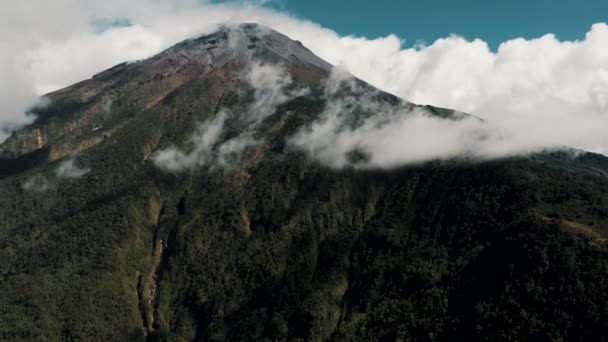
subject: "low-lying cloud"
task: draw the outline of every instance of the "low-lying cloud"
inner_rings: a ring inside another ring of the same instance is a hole
[[[199,125],[197,131],[190,140],[191,149],[184,150],[174,146],[158,151],[151,158],[155,165],[162,169],[172,172],[179,172],[213,164],[220,167],[227,167],[240,159],[244,149],[257,143],[255,136],[259,126],[267,117],[273,114],[279,105],[289,100],[306,94],[308,90],[303,88],[291,89],[292,79],[288,72],[280,65],[264,64],[254,61],[246,71],[243,80],[252,87],[253,93],[252,102],[246,106],[247,108],[239,110],[222,109],[210,120]],[[223,139],[225,125],[228,120],[237,120],[242,129],[233,138]]]
[[[90,172],[90,168],[80,167],[75,163],[75,158],[70,158],[60,163],[60,165],[54,170],[55,174],[58,178],[70,179],[79,178],[85,175]]]
[[[326,104],[318,119],[302,129],[289,139],[289,145],[305,152],[325,165],[334,168],[349,166],[360,168],[382,168],[422,162],[434,159],[443,159],[476,155],[482,145],[488,138],[485,124],[478,118],[455,112],[448,118],[439,117],[424,107],[414,106],[406,102],[397,104],[381,99],[379,91],[362,87],[356,79],[342,68],[334,68],[332,74],[326,82],[325,91]]]
[[[52,173],[37,173],[27,178],[25,182],[22,183],[22,188],[27,191],[42,193],[55,188],[63,181],[67,181],[77,179],[83,177],[91,171],[88,167],[79,166],[76,161],[76,157],[72,157],[63,161],[56,167],[52,171]]]
[[[191,137],[190,142],[194,147],[189,151],[184,151],[178,147],[172,146],[156,152],[152,155],[151,159],[157,167],[170,172],[178,172],[204,166],[213,160],[212,150],[218,141],[226,120],[227,115],[227,111],[220,111],[215,118],[199,125],[195,134]]]
[[[357,80],[342,68],[335,68],[325,85],[325,95],[327,102],[319,118],[302,129],[289,139],[290,146],[305,152],[325,165],[334,168],[350,167],[363,168],[387,168],[436,160],[458,159],[463,160],[483,160],[565,148],[564,137],[550,133],[557,132],[555,125],[551,127],[540,126],[524,127],[522,122],[514,117],[499,118],[491,116],[484,119],[457,111],[448,112],[447,116],[440,115],[427,107],[407,103],[393,104],[378,97],[379,91],[362,88]],[[588,126],[587,133],[593,128]]]
[[[36,192],[44,192],[50,189],[51,185],[48,179],[44,175],[40,174],[36,174],[29,177],[22,185],[23,189],[27,191]]]
[[[342,66],[358,77],[380,88],[413,102],[451,108],[473,114],[485,120],[484,134],[491,134],[485,145],[473,144],[477,148],[494,147],[485,155],[504,154],[563,145],[608,154],[608,94],[608,26],[605,22],[593,25],[582,40],[574,41],[561,41],[551,33],[535,39],[515,39],[504,42],[493,52],[482,39],[468,40],[454,35],[440,39],[426,46],[413,45],[394,35],[376,39],[340,35],[317,24],[258,6],[232,4],[225,5],[185,0],[158,1],[152,0],[119,1],[109,0],[95,4],[76,0],[41,1],[26,0],[0,5],[0,77],[11,86],[0,89],[0,142],[7,136],[6,132],[32,120],[23,114],[39,95],[81,80],[122,61],[146,58],[183,39],[215,30],[221,22],[260,22],[298,40],[328,62]],[[427,117],[420,116],[417,128],[426,130],[425,136],[446,139],[444,123],[426,122]],[[463,142],[460,134],[455,134],[444,145],[447,154],[469,149],[468,132],[473,128],[465,128]],[[367,134],[381,133],[386,135],[374,140],[383,141],[392,132],[368,129],[359,139],[374,139]],[[399,154],[401,140],[384,142]],[[121,19],[120,25],[106,25],[101,31],[96,23],[113,23],[117,17]],[[366,146],[374,142],[361,141],[360,145]],[[400,129],[409,129],[409,124]]]

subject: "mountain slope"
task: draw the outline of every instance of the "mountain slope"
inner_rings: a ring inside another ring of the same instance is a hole
[[[601,155],[556,153],[475,163],[433,162],[387,170],[357,168],[368,156],[353,149],[348,168],[329,168],[292,145],[293,137],[320,117],[333,97],[356,107],[344,124],[356,127],[385,108],[419,109],[448,120],[459,120],[461,115],[449,110],[418,107],[359,81],[338,82],[331,92],[332,67],[299,44],[269,28],[247,23],[179,44],[147,60],[117,66],[75,85],[49,95],[50,106],[34,110],[39,118],[0,146],[0,338],[10,340],[380,340],[528,339],[549,340],[602,340],[608,330],[608,264],[605,257],[608,222],[608,160]]]

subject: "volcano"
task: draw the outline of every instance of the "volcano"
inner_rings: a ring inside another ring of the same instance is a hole
[[[384,168],[375,166],[373,152],[355,144],[340,148],[319,143],[325,135],[385,123],[384,116],[418,115],[448,122],[479,119],[448,109],[417,105],[380,90],[327,63],[297,41],[260,24],[223,25],[214,33],[182,42],[150,58],[118,65],[88,79],[47,95],[50,104],[30,110],[36,121],[14,133],[0,146],[0,340],[165,340],[169,341],[414,340],[604,340],[608,334],[608,244],[608,159],[601,155],[568,149],[492,160],[430,160]],[[332,129],[316,132],[315,125]]]

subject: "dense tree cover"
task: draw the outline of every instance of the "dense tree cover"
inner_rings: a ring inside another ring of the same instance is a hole
[[[0,168],[0,340],[266,340],[270,341],[293,340],[431,340],[605,340],[608,329],[608,269],[606,237],[608,226],[608,159],[598,155],[560,152],[485,162],[434,162],[388,170],[329,170],[290,149],[284,140],[323,109],[322,90],[310,83],[311,93],[283,104],[261,124],[256,138],[265,143],[248,147],[242,160],[228,168],[203,167],[176,174],[161,171],[148,159],[152,151],[172,145],[188,148],[197,123],[212,117],[222,108],[237,110],[252,96],[239,82],[228,82],[220,71],[185,83],[151,107],[128,101],[117,102],[118,115],[102,117],[105,137],[78,154],[78,162],[92,170],[81,178],[61,179],[53,171],[67,157],[51,160],[49,147],[2,161]],[[44,119],[33,125],[55,125],[78,117],[104,99],[103,93],[80,105],[62,103],[46,109]],[[128,78],[112,84],[109,90],[147,99],[160,89],[152,83],[136,93]],[[56,140],[77,145],[94,133],[81,127]],[[239,122],[228,122],[224,139],[239,132]],[[398,99],[380,92],[377,99],[398,106]],[[45,187],[24,189],[24,184],[34,177]],[[98,75],[94,82],[114,77],[114,71]]]
[[[253,172],[247,186],[231,188],[226,182],[185,196],[180,223],[167,239],[170,250],[159,299],[158,322],[177,335],[211,340],[274,339],[388,340],[403,339],[429,340],[476,339],[600,340],[606,334],[605,244],[600,236],[572,228],[560,219],[548,217],[556,210],[591,227],[606,227],[607,209],[590,204],[605,197],[606,180],[582,177],[546,166],[543,161],[526,159],[465,166],[430,165],[391,172],[344,172],[336,174],[298,163],[266,165]],[[556,205],[542,200],[544,196],[556,199],[561,191],[586,193],[590,202],[571,199]],[[542,171],[539,184],[519,178],[533,176],[535,171]],[[575,182],[563,183],[562,178],[574,177]],[[179,302],[184,309],[174,311]]]

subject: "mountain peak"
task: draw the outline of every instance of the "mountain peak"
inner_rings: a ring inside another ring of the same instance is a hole
[[[88,79],[47,95],[52,105],[47,108],[35,108],[31,112],[38,117],[33,123],[14,133],[0,147],[0,159],[14,158],[36,151],[42,151],[50,155],[42,157],[54,160],[83,148],[96,144],[112,134],[119,125],[139,111],[154,108],[171,94],[193,81],[209,78],[219,82],[218,89],[246,74],[255,65],[278,66],[286,71],[294,80],[319,81],[329,76],[333,66],[320,58],[300,43],[266,26],[254,23],[226,24],[219,26],[215,32],[185,40],[147,59],[128,63],[122,63],[99,73]]]
[[[228,24],[220,25],[217,31],[199,37],[186,40],[173,46],[156,57],[163,58],[174,56],[186,57],[192,60],[209,64],[215,68],[219,67],[232,60],[236,60],[242,63],[247,63],[255,59],[263,62],[278,63],[311,69],[325,73],[329,73],[333,66],[317,56],[301,43],[286,36],[269,27],[255,23],[243,23],[238,25]]]

